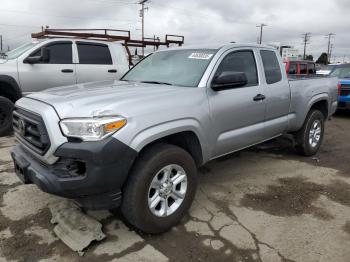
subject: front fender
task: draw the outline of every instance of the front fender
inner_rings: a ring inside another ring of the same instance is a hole
[[[151,143],[167,136],[182,132],[190,131],[194,133],[197,137],[200,143],[202,151],[202,156],[204,161],[207,161],[209,158],[209,154],[208,145],[204,142],[206,141],[205,136],[202,132],[203,128],[198,120],[194,119],[187,118],[185,119],[180,119],[158,124],[141,130],[136,135],[132,137],[129,143],[127,143],[130,147],[139,152],[146,146]]]

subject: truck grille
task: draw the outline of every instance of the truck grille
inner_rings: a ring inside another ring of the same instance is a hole
[[[13,125],[15,136],[19,142],[32,150],[36,153],[40,155],[44,155],[50,147],[50,142],[49,138],[43,119],[38,115],[19,108],[16,108],[13,113]]]

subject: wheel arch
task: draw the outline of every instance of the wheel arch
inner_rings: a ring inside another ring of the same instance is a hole
[[[201,166],[208,158],[207,154],[207,150],[203,142],[204,140],[197,128],[193,125],[177,125],[173,122],[167,123],[161,126],[152,127],[141,132],[134,138],[130,144],[132,148],[133,148],[140,153],[156,143],[166,143],[175,145],[180,147],[187,151],[193,158],[197,166]]]
[[[13,77],[5,75],[0,75],[0,96],[5,97],[12,101],[14,103],[23,96],[20,88],[17,82]]]

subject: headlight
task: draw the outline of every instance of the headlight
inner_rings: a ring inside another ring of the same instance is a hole
[[[125,126],[127,122],[126,119],[120,116],[113,116],[115,117],[108,116],[110,117],[86,118],[79,118],[65,119],[60,122],[61,129],[65,136],[70,137],[80,138],[84,141],[96,141],[101,140],[115,132]]]

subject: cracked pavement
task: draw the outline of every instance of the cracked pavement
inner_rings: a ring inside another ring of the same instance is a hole
[[[88,215],[101,222],[107,239],[91,244],[82,257],[67,247],[55,236],[48,204],[63,200],[42,192],[32,185],[22,185],[14,174],[11,160],[8,152],[14,141],[13,137],[0,138],[0,261],[171,261],[260,261],[264,262],[285,261],[350,261],[350,171],[349,166],[350,114],[342,113],[327,123],[324,144],[318,155],[313,158],[305,158],[295,155],[287,136],[253,148],[212,161],[199,170],[199,187],[195,200],[189,213],[177,227],[162,235],[145,235],[135,232],[126,225],[118,212],[102,211],[89,211]]]

